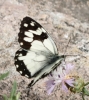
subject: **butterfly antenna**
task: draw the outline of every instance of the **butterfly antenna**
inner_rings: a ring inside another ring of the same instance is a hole
[[[71,41],[71,34],[68,42],[64,51],[64,60],[65,62],[65,57],[68,56],[81,56],[81,55],[66,55],[66,53],[68,46]],[[86,58],[86,57],[82,55],[82,56],[82,57]]]
[[[65,55],[69,44],[71,40],[71,35],[66,46],[64,52],[64,60],[65,62],[65,57],[68,55]]]

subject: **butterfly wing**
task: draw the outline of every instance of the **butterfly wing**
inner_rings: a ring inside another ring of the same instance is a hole
[[[19,41],[21,47],[27,50],[30,50],[33,44],[33,43],[37,46],[38,46],[37,43],[37,41],[40,41],[42,45],[43,42],[43,45],[46,47],[44,48],[50,49],[48,50],[54,54],[55,54],[59,53],[57,52],[57,48],[55,44],[51,38],[50,39],[50,35],[49,37],[46,30],[45,32],[45,30],[41,25],[31,18],[29,17],[25,17],[21,23],[19,35],[18,35],[19,37],[18,41]]]
[[[15,57],[15,64],[17,71],[19,71],[21,75],[25,76],[29,78],[34,78],[30,85],[31,86],[37,81],[41,78],[45,76],[55,68],[59,64],[63,57],[59,57],[58,55],[57,48],[55,44],[48,34],[47,33],[40,24],[35,21],[29,17],[25,17],[21,23],[20,31],[18,36],[19,36],[18,40],[20,44],[20,45],[22,48],[17,51]]]

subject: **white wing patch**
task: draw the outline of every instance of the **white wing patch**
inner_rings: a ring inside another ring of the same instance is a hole
[[[42,68],[43,67],[39,65],[43,62],[41,61],[45,61],[47,58],[43,55],[39,54],[41,55],[37,55],[35,52],[29,51],[26,56],[22,56],[20,57],[19,55],[18,60],[21,61],[22,60],[26,66],[29,71],[31,72],[31,76],[33,76],[36,72]],[[18,66],[18,65],[17,64],[17,66]]]
[[[45,39],[43,43],[47,49],[48,48],[54,55],[55,53],[54,48],[50,40],[49,39]]]
[[[20,44],[21,45],[23,45],[22,41]]]
[[[31,50],[36,50],[39,51],[37,50],[41,51],[48,52],[50,51],[46,48],[44,46],[42,42],[36,40],[31,43],[32,47],[31,45]]]
[[[33,38],[33,34],[30,32],[25,32],[25,35],[29,37]]]
[[[32,26],[36,25],[34,24],[36,23],[32,21],[30,24]]]
[[[20,66],[16,65],[17,68]]]
[[[24,23],[24,27],[28,27],[28,24]]]
[[[33,40],[33,38],[24,37],[24,40],[28,42],[32,42]]]
[[[41,27],[42,32],[46,33],[46,31],[42,28]]]
[[[42,34],[42,30],[43,29],[39,28],[35,31],[31,30],[28,30],[28,31],[37,35],[41,35]]]

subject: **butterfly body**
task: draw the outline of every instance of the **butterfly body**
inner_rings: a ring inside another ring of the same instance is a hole
[[[29,17],[25,17],[22,21],[21,23],[19,35],[18,33],[18,40],[21,48],[16,52],[15,57],[15,65],[18,72],[23,76],[25,76],[29,78],[34,78],[31,82],[29,86],[31,86],[35,84],[39,79],[44,77],[56,68],[61,62],[61,60],[65,57],[63,56],[59,56],[58,53],[57,48],[54,42],[48,34],[41,25],[31,18]]]

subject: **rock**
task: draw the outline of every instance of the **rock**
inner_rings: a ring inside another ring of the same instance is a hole
[[[27,86],[31,80],[21,76],[16,70],[14,63],[14,58],[15,52],[19,49],[18,36],[21,21],[25,16],[29,16],[31,17],[42,25],[49,33],[49,34],[57,45],[58,51],[60,55],[71,55],[66,58],[66,62],[70,62],[74,64],[75,66],[75,70],[77,70],[80,76],[81,76],[87,81],[89,81],[89,54],[89,22],[88,20],[89,16],[84,16],[85,13],[89,13],[87,11],[88,2],[87,0],[83,1],[75,0],[75,2],[71,0],[67,0],[65,3],[65,0],[51,0],[48,1],[44,0],[38,1],[31,0],[25,1],[27,0],[20,1],[22,0],[16,1],[18,0],[7,0],[2,3],[0,0],[1,9],[0,7],[0,74],[10,71],[10,73],[8,77],[0,83],[0,93],[4,94],[9,95],[12,85],[15,79],[18,84],[18,86],[17,90],[22,93],[21,94],[21,100],[57,100],[55,99],[64,100],[68,99],[75,100],[80,100],[81,96],[78,94],[72,94],[64,95],[64,93],[60,91],[60,87],[58,86],[56,87],[51,96],[48,96],[46,92],[45,85],[44,86],[46,79],[47,81],[47,77],[38,81],[32,88],[30,92],[29,90],[29,95],[27,95],[28,89],[27,91]],[[84,11],[81,11],[80,7],[84,7]],[[78,6],[82,4],[83,4],[83,6]],[[70,7],[74,7],[71,10]],[[79,13],[79,14],[76,13],[80,12]],[[72,16],[76,15],[75,16],[75,17]],[[67,3],[68,5],[65,4]]]

